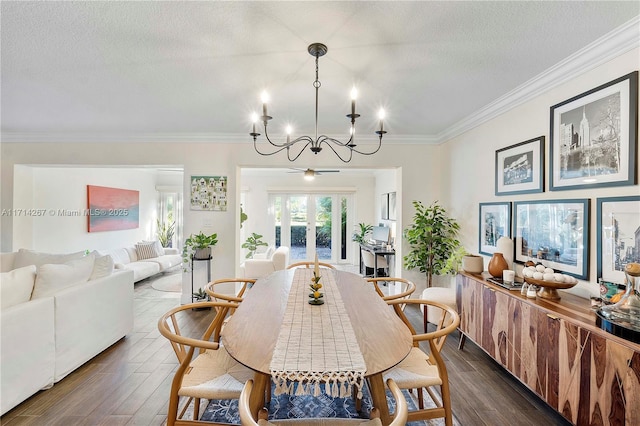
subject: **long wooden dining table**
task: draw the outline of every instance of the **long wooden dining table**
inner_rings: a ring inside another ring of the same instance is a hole
[[[307,304],[309,288],[307,280],[310,269],[293,269],[274,272],[266,277],[259,279],[245,295],[244,299],[223,329],[222,340],[224,347],[233,358],[256,372],[253,391],[250,398],[251,411],[255,415],[263,406],[266,387],[271,385],[276,360],[281,358],[281,351],[295,350],[300,358],[308,358],[313,367],[301,362],[300,371],[295,371],[292,377],[321,373],[326,378],[338,376],[343,377],[348,373],[357,378],[358,359],[363,360],[362,376],[368,383],[373,405],[380,411],[383,424],[389,424],[391,420],[387,404],[382,373],[396,365],[408,355],[412,346],[412,337],[408,328],[367,282],[360,275],[329,269],[321,269],[322,281],[331,283],[323,286],[325,305],[313,306]],[[339,357],[337,371],[304,371],[322,364],[323,358]],[[348,349],[342,339],[333,337],[336,332],[345,333],[348,342],[351,329],[356,340]],[[294,321],[304,321],[303,330],[294,340],[295,331],[289,331]],[[337,312],[343,312],[338,322],[333,317]],[[341,330],[325,330],[331,327]],[[347,348],[350,354],[343,356]],[[327,321],[327,313],[332,317]],[[355,366],[356,373],[350,370]],[[321,337],[331,334],[330,338]]]

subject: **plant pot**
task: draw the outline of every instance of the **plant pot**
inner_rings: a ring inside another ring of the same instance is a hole
[[[473,274],[481,274],[484,269],[483,258],[478,255],[467,255],[462,257],[462,268],[465,272]]]
[[[204,248],[196,249],[193,255],[194,259],[205,260],[210,258],[211,256],[211,247],[208,247]]]

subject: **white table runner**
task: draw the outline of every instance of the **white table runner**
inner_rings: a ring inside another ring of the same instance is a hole
[[[325,383],[325,392],[332,397],[347,397],[351,394],[354,385],[360,398],[366,366],[353,329],[335,281],[333,270],[321,269],[322,282],[325,304],[317,306],[308,303],[313,270],[300,268],[295,271],[281,328],[270,365],[271,375],[276,385],[275,395],[292,392],[297,381],[296,395],[309,394],[319,396],[321,392],[320,384]]]

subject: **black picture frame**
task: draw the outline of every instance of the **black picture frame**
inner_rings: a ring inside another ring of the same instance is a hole
[[[392,192],[388,194],[388,219],[394,221],[397,219],[396,206],[396,192]]]
[[[390,219],[389,218],[389,194],[385,193],[381,195],[381,219],[386,220]]]
[[[544,159],[545,137],[541,136],[495,151],[495,196],[516,194],[539,193],[544,191]]]
[[[563,200],[546,200],[514,202],[513,211],[513,230],[515,237],[515,262],[524,263],[529,260],[542,263],[546,266],[584,280],[588,279],[589,273],[589,225],[590,199],[567,199]]]
[[[634,185],[637,181],[637,169],[636,156],[638,141],[638,70],[552,106],[550,110],[550,168],[549,179],[551,191]]]
[[[629,262],[640,262],[640,196],[622,196],[618,197],[606,197],[597,199],[596,219],[597,245],[597,278],[606,281],[620,284],[624,283],[625,277],[622,267]]]
[[[486,203],[479,203],[479,253],[490,256],[496,251],[498,239],[503,236],[510,238],[512,234],[511,229],[511,202],[490,202]]]

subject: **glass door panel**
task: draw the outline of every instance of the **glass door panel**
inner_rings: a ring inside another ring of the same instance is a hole
[[[321,196],[319,195],[311,198],[315,198],[315,225],[313,231],[315,231],[315,250],[320,260],[331,260],[332,258],[332,203],[332,196]]]
[[[292,261],[308,259],[307,253],[309,222],[309,218],[307,209],[308,205],[308,195],[291,195],[289,198],[289,224],[290,256]]]

